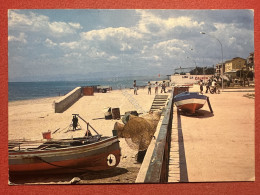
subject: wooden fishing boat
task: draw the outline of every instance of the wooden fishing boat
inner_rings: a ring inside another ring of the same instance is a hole
[[[89,170],[94,171],[107,170],[116,167],[119,163],[121,154],[119,145],[119,141],[117,137],[103,137],[99,134],[94,136],[88,136],[80,138],[67,139],[57,140],[51,139],[44,142],[38,141],[27,141],[19,140],[9,141],[9,170],[10,174],[29,173],[54,173],[77,172],[81,172]]]
[[[201,94],[196,92],[184,92],[179,94],[174,97],[174,102],[178,109],[188,112],[192,114],[194,114],[196,110],[202,108],[207,100],[207,96]]]

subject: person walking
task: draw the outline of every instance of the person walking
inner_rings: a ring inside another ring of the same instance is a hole
[[[216,93],[216,82],[215,78],[212,82],[212,85],[214,93]]]
[[[137,92],[137,88],[136,81],[135,79],[133,85],[134,91],[134,95],[138,95]]]
[[[161,94],[162,92],[166,93],[165,89],[166,87],[165,81],[163,81],[161,88],[162,86],[161,90]]]
[[[158,92],[158,82],[156,80],[155,85],[155,93],[157,96]]]
[[[152,95],[151,94],[151,84],[149,80],[148,85],[148,94]]]
[[[210,89],[211,84],[211,80],[210,79],[207,81],[206,88],[206,92],[204,93],[208,93],[208,92]]]
[[[203,81],[201,79],[199,83],[200,87],[200,93],[203,94]]]

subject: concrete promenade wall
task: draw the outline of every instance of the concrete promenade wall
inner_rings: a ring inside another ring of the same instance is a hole
[[[76,88],[64,96],[59,99],[60,100],[55,101],[55,113],[61,113],[63,112],[76,102],[77,100],[81,98],[82,94],[82,90],[81,87],[78,87]]]

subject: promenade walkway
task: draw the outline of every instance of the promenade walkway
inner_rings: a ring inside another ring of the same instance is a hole
[[[233,181],[255,181],[255,145],[254,141],[255,133],[255,111],[254,100],[243,96],[248,93],[252,93],[252,88],[250,91],[225,89],[221,94],[205,94],[209,97],[214,113],[212,114],[209,109],[207,104],[199,111],[197,116],[186,116],[179,113],[175,106],[173,110],[173,120],[169,167],[168,182],[204,182]],[[199,91],[198,85],[189,90],[192,91]]]

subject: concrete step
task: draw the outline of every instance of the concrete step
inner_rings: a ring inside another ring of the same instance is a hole
[[[164,108],[168,99],[168,95],[156,95],[153,102],[151,107],[150,110],[151,111],[155,111],[161,109],[163,106]]]
[[[168,95],[156,95],[155,98],[164,98],[168,97]]]
[[[153,102],[153,104],[157,104],[164,105],[166,103],[164,102]]]

